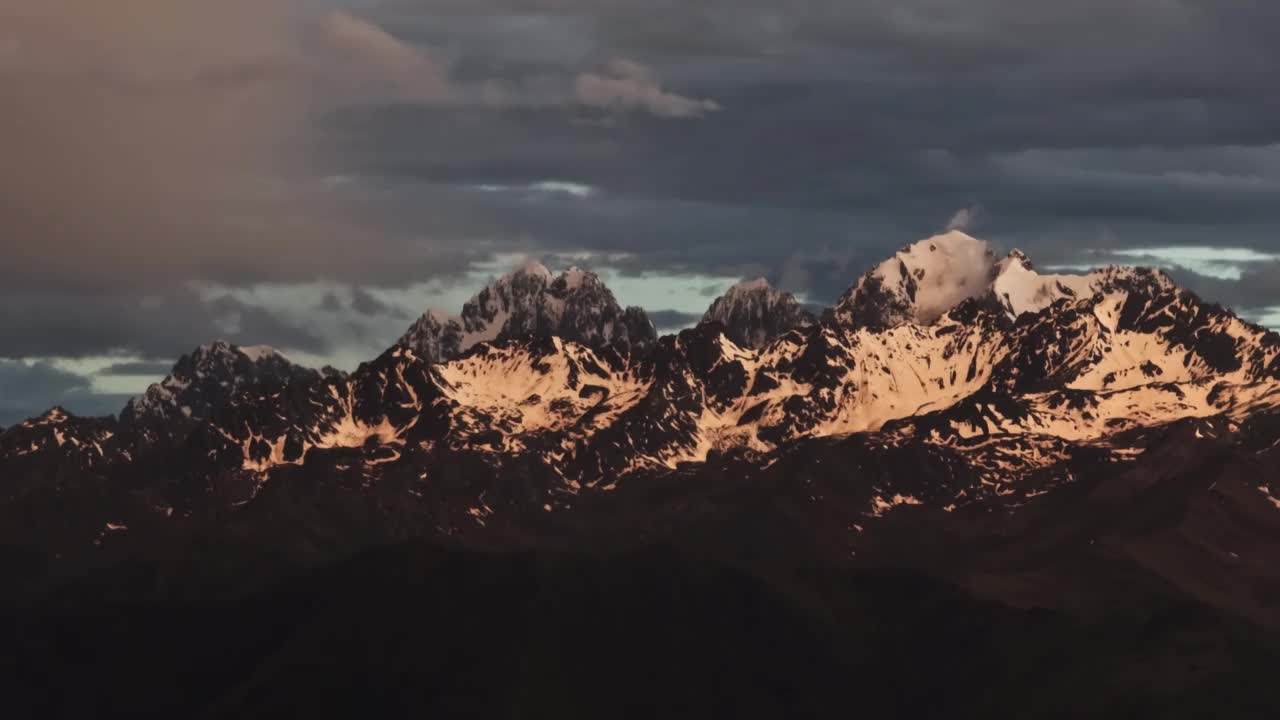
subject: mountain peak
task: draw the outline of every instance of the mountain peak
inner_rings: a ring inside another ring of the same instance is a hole
[[[594,282],[599,282],[599,278],[596,274],[586,271],[576,266],[571,266],[555,279],[555,284],[561,284],[568,289],[575,289],[581,286],[585,283]]]
[[[528,259],[512,272],[509,276],[520,276],[535,277],[550,281],[552,277],[552,273],[543,263],[535,258]]]
[[[839,301],[833,311],[840,324],[854,327],[885,328],[905,322],[929,324],[955,306],[986,291],[995,263],[994,254],[988,243],[957,230],[953,230],[908,245],[868,272]]]
[[[467,302],[458,316],[447,316],[437,311],[430,311],[416,322],[399,341],[430,362],[438,362],[457,358],[480,343],[547,337],[559,337],[595,348],[612,347],[625,354],[651,345],[656,339],[656,333],[644,312],[638,308],[622,309],[612,293],[595,273],[573,266],[556,276],[538,261],[528,261],[519,268],[488,285]]]
[[[1018,263],[1022,265],[1027,269],[1034,270],[1034,266],[1027,255],[1021,250],[1016,248],[1010,251],[1003,262],[1006,263]]]
[[[201,345],[190,353],[179,358],[173,367],[173,374],[191,376],[207,374],[219,374],[228,375],[235,374],[239,366],[247,363],[253,365],[292,366],[291,362],[275,349],[267,345],[239,346],[224,340],[218,340],[210,344]]]
[[[1015,250],[993,268],[990,289],[995,299],[1012,318],[1026,313],[1037,312],[1062,299],[1084,297],[1092,294],[1095,277],[1091,275],[1042,274],[1036,271],[1033,264],[1021,251]]]
[[[758,277],[753,279],[740,281],[731,287],[726,291],[726,295],[749,293],[765,290],[773,290],[767,279],[763,277]]]
[[[986,245],[986,241],[977,238],[961,230],[956,229],[952,229],[925,239],[914,244],[920,244],[926,242],[946,246],[970,246],[976,244]]]
[[[34,425],[56,425],[64,423],[73,415],[60,405],[56,405],[44,413],[30,421],[29,424]]]
[[[950,231],[906,246],[868,272],[839,300],[831,312],[836,322],[847,328],[880,330],[906,323],[929,325],[968,299],[986,297],[993,300],[1012,318],[1043,310],[1061,299],[1081,299],[1105,292],[1138,289],[1159,293],[1176,287],[1171,278],[1157,271],[1130,267],[1104,267],[1085,274],[1046,274],[1038,272],[1026,254],[1016,248],[998,261],[988,242],[959,231]]]
[[[1084,274],[1043,274],[1036,271],[1031,261],[1021,251],[1015,250],[993,268],[990,287],[992,295],[1011,317],[1040,311],[1062,299],[1081,299],[1107,292],[1141,290],[1152,293],[1169,292],[1178,287],[1164,271],[1128,266],[1106,266]]]
[[[208,365],[212,363],[234,363],[238,357],[242,356],[252,362],[258,362],[275,358],[285,359],[275,348],[265,345],[239,346],[224,340],[219,339],[209,344],[203,344],[184,357],[192,363],[198,365]]]
[[[237,346],[222,339],[209,344],[202,345],[176,361],[170,373],[161,382],[151,385],[143,395],[129,401],[121,415],[126,419],[137,421],[146,419],[169,420],[206,417],[213,407],[228,401],[237,390],[245,385],[265,381],[285,381],[292,378],[316,376],[316,372],[297,365],[269,346]]]
[[[280,356],[280,353],[272,347],[264,345],[256,345],[254,346],[242,346],[237,349],[240,353],[252,361],[257,362],[275,356]]]
[[[702,323],[717,322],[725,327],[725,335],[739,347],[758,349],[792,330],[814,324],[815,320],[811,314],[801,306],[792,294],[772,288],[764,277],[739,282],[730,288],[708,308],[702,319]]]

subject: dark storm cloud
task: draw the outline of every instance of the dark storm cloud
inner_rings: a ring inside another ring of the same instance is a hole
[[[343,304],[335,292],[326,292],[321,300],[314,308],[318,311],[329,313],[338,313],[343,311]]]
[[[351,306],[354,311],[365,316],[404,316],[402,311],[383,302],[366,290],[355,286],[352,290],[352,297]]]
[[[385,302],[367,290],[358,286],[348,289],[349,300],[344,300],[339,291],[326,291],[312,309],[317,312],[336,314],[346,313],[348,309],[363,318],[392,318],[403,321],[409,317],[405,309]]]
[[[461,25],[480,48],[487,29],[545,65],[621,55],[642,60],[687,95],[712,98],[726,110],[682,124],[641,117],[610,124],[574,124],[552,111],[467,116],[463,140],[448,130],[458,113],[399,108],[371,113],[358,122],[364,137],[387,141],[355,144],[369,173],[413,184],[522,184],[555,177],[601,189],[595,205],[522,201],[486,208],[484,226],[494,235],[524,233],[544,245],[632,251],[652,268],[720,268],[748,256],[782,274],[784,267],[841,254],[840,273],[946,225],[958,209],[980,206],[987,210],[972,229],[1001,243],[1054,251],[1064,240],[1144,243],[1189,227],[1255,247],[1275,241],[1255,229],[1280,222],[1275,152],[1280,106],[1271,91],[1277,60],[1269,29],[1280,19],[1280,9],[1249,4],[1136,0],[1117,2],[719,2],[697,3],[574,2],[394,3],[398,21],[427,36]],[[842,280],[807,271],[814,294],[829,297]],[[512,65],[521,51],[489,49]],[[569,42],[566,35],[586,29],[589,39]]]
[[[650,319],[659,332],[668,332],[688,327],[696,323],[701,319],[701,315],[673,310],[656,310],[648,313]]]
[[[57,403],[77,414],[94,416],[118,413],[128,398],[115,395],[102,395],[93,393],[88,378],[59,369],[47,363],[27,364],[23,362],[0,360],[0,428],[39,415]]]
[[[315,141],[321,131],[309,118],[362,96],[422,102],[449,101],[440,65],[427,53],[403,44],[375,26],[340,12],[322,12],[295,0],[204,2],[196,0],[121,0],[117,2],[20,0],[0,5],[0,157],[5,158],[0,173],[0,358],[53,354],[79,356],[121,350],[168,358],[217,336],[323,352],[328,344],[259,308],[228,300],[204,301],[189,289],[193,281],[241,285],[331,277],[404,283],[465,268],[463,251],[396,235],[349,212],[339,188],[313,175],[327,154]]]
[[[309,2],[19,1],[0,8],[0,95],[13,100],[0,115],[0,216],[6,261],[0,269],[0,355],[99,353],[116,348],[167,358],[219,334],[323,353],[348,333],[318,336],[263,308],[205,302],[186,289],[194,282],[241,288],[324,279],[345,290],[307,305],[369,317],[389,314],[372,291],[432,280],[455,283],[474,262],[502,254],[587,254],[623,273],[762,274],[808,301],[830,301],[888,251],[960,221],[1002,248],[1023,247],[1040,264],[1077,264],[1106,248],[1191,244],[1280,250],[1280,50],[1273,41],[1280,6],[1239,0],[975,0],[700,0],[376,0],[334,11]],[[1242,307],[1280,305],[1263,267],[1251,267],[1237,280],[1186,276],[1207,297]]]
[[[328,342],[305,329],[286,323],[266,310],[226,295],[206,301],[193,291],[178,290],[146,295],[85,295],[38,293],[10,296],[0,308],[0,358],[41,357],[78,357],[123,352],[150,358],[171,358],[214,339],[225,339],[242,345],[263,344],[321,354],[329,348]]]
[[[95,297],[98,325],[59,342],[49,340],[53,329],[28,328],[10,312],[6,324],[32,331],[34,339],[6,338],[1,355],[34,347],[73,346],[96,353],[117,346],[178,351],[190,332],[207,330],[209,313],[242,314],[243,334],[275,325],[257,310],[170,303],[173,319],[130,313],[141,295],[181,295],[192,282],[230,287],[314,281],[396,286],[455,277],[501,246],[472,247],[476,234],[468,219],[430,193],[414,197],[413,208],[432,224],[382,211],[378,188],[352,181],[341,140],[324,121],[332,112],[373,103],[504,113],[532,107],[606,123],[637,113],[683,120],[718,110],[715,102],[674,92],[648,67],[625,59],[597,58],[527,81],[467,78],[456,52],[407,40],[373,19],[305,0],[123,0],[106,5],[92,0],[19,0],[0,6],[0,95],[7,99],[0,121],[0,215],[5,257],[0,266],[0,302],[14,308],[32,294],[56,295],[47,312],[60,311],[72,295]],[[384,311],[364,290],[354,293],[352,309],[366,316]],[[322,344],[286,334],[274,343],[316,349]],[[75,321],[56,319],[45,326],[72,332]],[[107,338],[106,329],[126,331],[121,338]]]
[[[0,280],[6,288],[116,289],[144,283],[151,288],[180,286],[193,280],[239,283],[337,276],[414,280],[457,253],[451,249],[389,237],[350,212],[341,194],[311,175],[327,154],[316,144],[321,131],[310,119],[346,102],[370,98],[429,103],[452,101],[443,66],[426,51],[403,43],[371,23],[337,11],[323,11],[302,0],[120,0],[105,5],[95,0],[19,0],[0,6],[0,95],[7,100],[0,121],[0,227],[4,227],[7,262],[0,264]]]

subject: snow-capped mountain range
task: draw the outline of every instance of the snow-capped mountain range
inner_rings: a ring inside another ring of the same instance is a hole
[[[181,523],[259,523],[317,491],[355,497],[377,520],[361,531],[385,538],[425,532],[453,536],[520,527],[523,538],[552,518],[614,493],[717,473],[792,472],[817,443],[857,449],[853,468],[872,478],[846,492],[848,546],[869,542],[870,525],[904,507],[923,505],[948,513],[1011,511],[1073,483],[1086,468],[1129,467],[1169,431],[1238,448],[1255,462],[1274,462],[1280,429],[1280,338],[1182,290],[1160,271],[1112,266],[1084,275],[1041,275],[1019,251],[998,258],[984,241],[952,231],[913,244],[868,272],[819,320],[761,279],[737,285],[712,304],[701,324],[660,338],[641,309],[621,307],[596,275],[573,267],[557,276],[535,262],[502,277],[476,295],[456,317],[429,311],[389,350],[350,373],[300,368],[272,350],[215,343],[179,360],[170,376],[130,403],[118,418],[79,418],[57,409],[0,433],[0,546],[29,547],[36,556],[71,556],[130,535],[153,536]],[[1241,479],[1243,501],[1280,513],[1280,479],[1265,474]],[[56,531],[38,519],[61,511]]]

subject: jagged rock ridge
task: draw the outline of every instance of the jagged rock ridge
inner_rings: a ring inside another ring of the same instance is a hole
[[[613,295],[596,274],[573,267],[556,276],[540,263],[529,262],[519,269],[496,280],[465,304],[459,317],[451,317],[439,311],[429,311],[408,330],[398,344],[412,348],[421,357],[433,362],[454,359],[479,343],[524,338],[553,336],[599,349],[609,347],[624,355],[647,350],[656,339],[656,331],[642,308],[621,308]]]
[[[741,347],[758,350],[788,332],[813,325],[816,319],[788,292],[774,290],[763,277],[733,285],[722,297],[714,301],[702,318],[703,323],[716,322],[724,326],[726,336],[733,342]]]
[[[809,324],[789,298],[757,283],[736,288],[709,309],[708,321],[676,335],[636,343],[625,314],[593,275],[571,271],[555,277],[534,265],[505,277],[476,296],[455,320],[428,315],[405,340],[349,375],[301,370],[269,351],[217,345],[197,351],[118,420],[78,419],[61,412],[0,433],[0,474],[23,479],[7,488],[29,506],[37,497],[55,507],[81,495],[92,498],[41,552],[69,553],[103,534],[140,533],[179,518],[228,518],[310,487],[377,499],[377,513],[393,513],[403,532],[469,533],[521,518],[569,511],[591,497],[730,462],[741,472],[756,472],[815,442],[857,442],[874,458],[948,458],[947,482],[922,489],[905,473],[884,476],[865,489],[862,526],[920,502],[955,510],[1028,500],[1078,478],[1082,462],[1124,465],[1139,457],[1161,428],[1196,422],[1195,431],[1266,454],[1280,438],[1266,421],[1280,409],[1280,338],[1178,288],[1161,272],[1112,267],[1082,276],[1041,275],[1017,252],[998,260],[981,241],[955,233],[919,242],[859,281],[824,322]],[[1249,496],[1260,508],[1274,509],[1280,490],[1267,479]],[[6,532],[44,534],[19,512]],[[771,306],[783,317],[763,317]]]

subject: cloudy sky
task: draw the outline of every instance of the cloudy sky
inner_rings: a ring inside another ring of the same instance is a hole
[[[623,303],[643,305],[666,326],[679,326],[736,279],[760,274],[813,302],[830,302],[870,263],[913,240],[959,225],[1005,249],[1021,247],[1042,267],[1084,267],[1110,262],[1160,264],[1195,291],[1268,325],[1280,326],[1280,88],[1280,5],[1241,0],[417,0],[7,0],[0,10],[0,420],[3,425],[59,402],[80,413],[113,412],[185,352],[214,338],[280,347],[301,362],[351,367],[388,345],[428,305],[455,311],[483,280],[530,256],[599,269]]]

